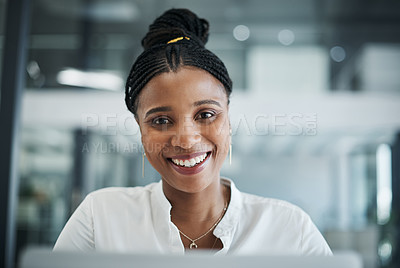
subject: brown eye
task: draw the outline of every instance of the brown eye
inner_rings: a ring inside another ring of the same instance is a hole
[[[169,124],[171,123],[169,119],[165,118],[157,118],[153,120],[153,124],[156,125],[162,125]]]
[[[203,112],[199,114],[199,119],[207,119],[212,117],[215,115],[211,112]]]

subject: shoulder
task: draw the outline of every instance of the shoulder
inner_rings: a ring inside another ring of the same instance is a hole
[[[227,178],[223,178],[222,182],[226,185],[229,185],[231,189],[231,203],[233,200],[233,206],[237,209],[241,211],[249,216],[255,216],[263,214],[267,216],[288,217],[308,217],[308,215],[299,207],[287,201],[282,200],[273,198],[264,197],[252,194],[239,191],[233,181]]]
[[[262,197],[245,193],[241,193],[242,199],[242,212],[244,215],[242,222],[245,228],[243,229],[248,229],[250,225],[255,231],[257,236],[269,238],[277,244],[281,244],[283,252],[287,252],[293,249],[293,252],[308,255],[330,255],[331,253],[328,245],[308,214],[301,208],[293,204],[283,200]]]
[[[85,199],[86,202],[90,202],[95,204],[98,206],[103,204],[109,206],[127,204],[141,204],[144,202],[148,201],[157,184],[158,183],[152,183],[146,186],[128,187],[113,187],[103,188],[89,193]]]
[[[110,187],[104,188],[90,192],[88,196],[95,198],[119,195],[134,197],[149,194],[153,191],[157,183],[152,183],[145,186],[127,187]]]
[[[272,217],[276,219],[274,220],[280,219],[290,221],[302,222],[310,220],[308,214],[302,209],[296,205],[284,200],[272,198],[263,197],[251,194],[241,192],[242,202],[242,209],[246,214],[261,217]]]
[[[231,185],[232,195],[235,206],[233,206],[235,212],[239,212],[238,221],[238,233],[246,237],[251,236],[258,242],[260,237],[263,237],[263,241],[273,241],[271,249],[268,244],[259,245],[259,250],[264,249],[264,252],[292,252],[309,255],[311,254],[320,255],[330,255],[331,253],[328,245],[308,214],[298,206],[287,201],[240,192],[233,183]]]

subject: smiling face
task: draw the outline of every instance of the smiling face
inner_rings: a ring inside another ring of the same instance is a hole
[[[182,67],[176,72],[163,73],[153,78],[140,92],[137,113],[137,120],[139,124],[142,136],[142,141],[146,154],[147,159],[160,174],[164,182],[174,189],[184,192],[191,193],[199,192],[214,184],[219,183],[220,170],[228,152],[230,140],[230,127],[228,113],[228,99],[223,86],[219,81],[206,71],[192,67]]]

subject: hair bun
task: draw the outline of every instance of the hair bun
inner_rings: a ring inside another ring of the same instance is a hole
[[[179,37],[189,37],[191,42],[196,42],[199,46],[204,47],[208,39],[209,29],[209,24],[207,20],[197,17],[197,15],[187,9],[171,9],[168,10],[154,21],[149,27],[149,31],[142,40],[142,45],[145,50],[157,45],[165,44],[169,41]]]

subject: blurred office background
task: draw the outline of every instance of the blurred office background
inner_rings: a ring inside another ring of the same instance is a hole
[[[18,168],[19,188],[16,223],[16,253],[29,246],[52,246],[68,218],[87,193],[102,187],[143,185],[161,179],[146,161],[144,179],[142,175],[140,133],[134,119],[124,106],[124,81],[135,58],[142,50],[140,42],[150,23],[165,10],[172,7],[187,7],[208,20],[211,26],[208,48],[221,57],[226,64],[234,83],[230,110],[233,133],[233,161],[223,166],[223,175],[233,178],[240,190],[264,196],[284,199],[296,204],[309,213],[334,251],[355,250],[363,256],[366,267],[399,267],[400,194],[400,2],[395,0],[320,0],[201,0],[31,0],[28,46],[19,138]],[[0,0],[0,51],[2,55],[5,29],[5,20],[7,0]]]

